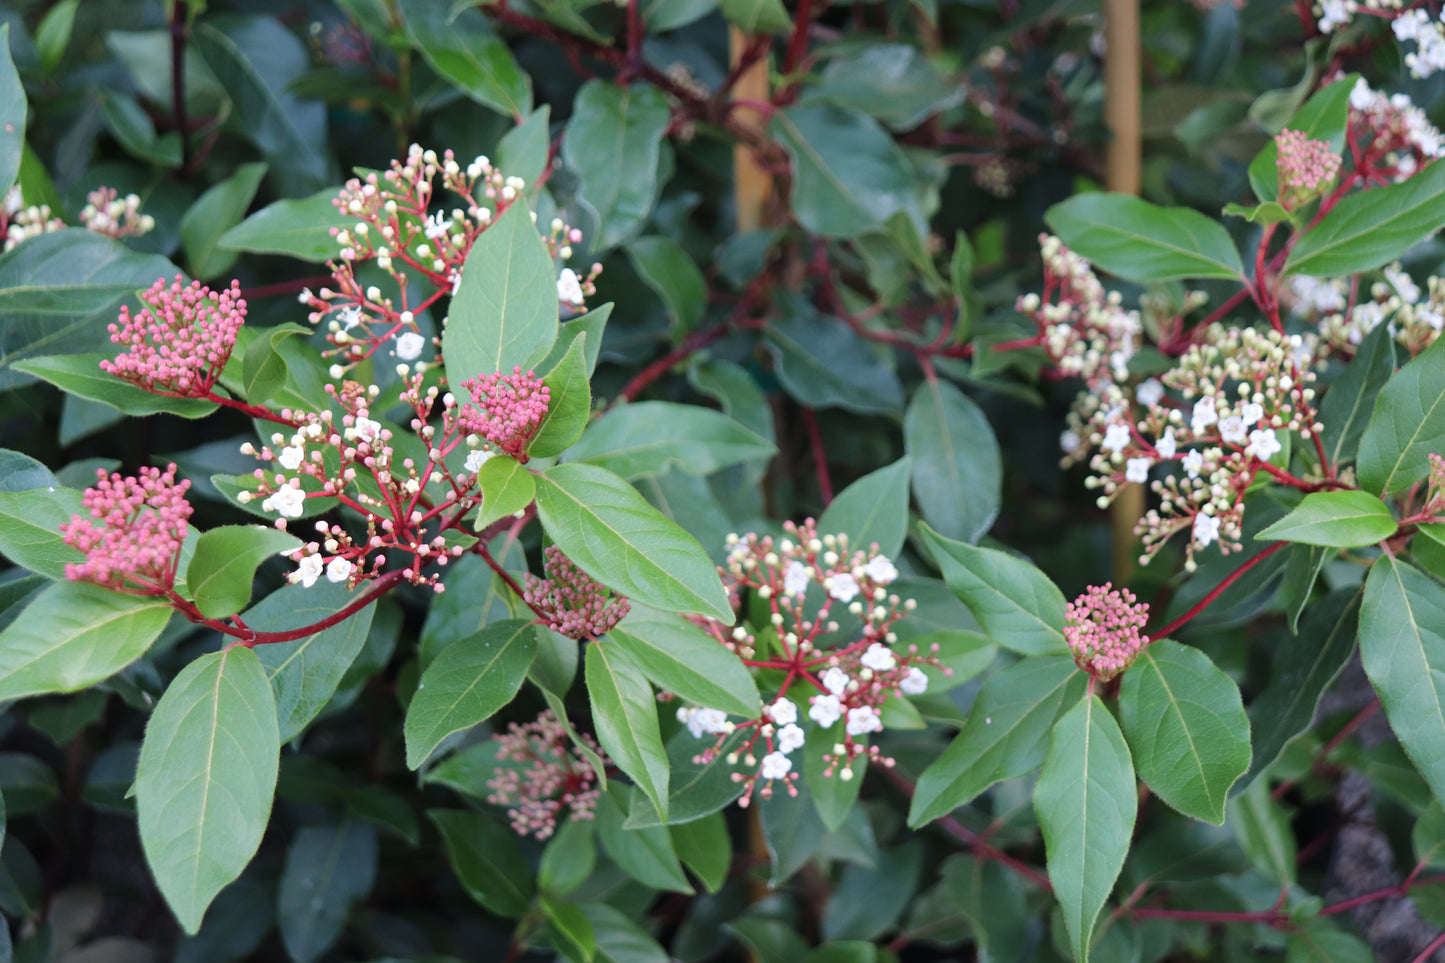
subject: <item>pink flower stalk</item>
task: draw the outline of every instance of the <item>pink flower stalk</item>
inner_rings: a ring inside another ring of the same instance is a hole
[[[217,293],[196,281],[184,286],[181,274],[168,285],[159,278],[141,298],[146,307],[133,317],[127,306],[122,306],[118,324],[108,325],[112,342],[129,349],[111,361],[101,360],[100,367],[108,373],[152,392],[181,397],[199,398],[208,396],[231,354],[246,313],[246,301],[240,297],[239,283],[233,280],[230,287]]]
[[[554,545],[545,550],[545,567],[550,578],[544,580],[528,573],[524,589],[524,601],[536,610],[544,614],[549,628],[573,639],[601,636],[615,627],[630,611],[630,602],[624,597],[609,598],[609,590],[582,572]]]
[[[1136,603],[1136,597],[1127,589],[1113,590],[1111,582],[1100,586],[1092,586],[1066,607],[1063,633],[1079,667],[1101,681],[1109,681],[1126,669],[1149,641],[1142,631],[1148,619],[1149,607],[1146,603]]]
[[[510,375],[492,374],[466,380],[461,383],[471,394],[473,402],[462,407],[457,420],[465,431],[482,436],[501,452],[524,460],[525,451],[547,413],[551,392],[530,370],[524,374],[518,365]]]
[[[564,808],[572,819],[592,819],[597,799],[596,774],[580,749],[570,744],[566,728],[548,709],[533,722],[509,725],[507,733],[493,736],[499,744],[495,758],[501,763],[486,783],[492,791],[487,802],[508,807],[512,828],[520,835],[545,840],[554,833]],[[595,753],[602,754],[595,741],[584,734],[580,737]],[[506,766],[508,761],[524,764],[519,766]]]
[[[98,485],[85,491],[81,504],[89,511],[90,519],[78,514],[60,528],[66,543],[88,555],[84,562],[67,564],[66,578],[124,590],[129,579],[133,590],[150,591],[171,587],[175,574],[175,560],[187,532],[187,521],[193,511],[185,497],[190,481],[175,482],[176,465],[172,462],[164,472],[154,467],[141,467],[138,478],[97,470]]]
[[[1341,164],[1341,158],[1332,148],[1328,141],[1311,139],[1302,131],[1286,129],[1276,135],[1278,184],[1281,205],[1291,209],[1321,195],[1335,179]]]

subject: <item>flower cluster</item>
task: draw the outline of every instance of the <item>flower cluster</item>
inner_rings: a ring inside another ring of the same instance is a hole
[[[498,743],[496,758],[501,763],[486,782],[491,791],[487,802],[508,808],[512,828],[520,835],[544,840],[552,836],[565,809],[567,818],[583,820],[593,818],[598,795],[595,772],[582,751],[570,743],[566,726],[548,709],[533,722],[509,725],[507,733],[493,736]],[[590,736],[581,733],[581,738],[595,754],[601,755],[601,750]]]
[[[119,322],[108,325],[111,341],[129,350],[112,360],[101,360],[100,367],[109,374],[159,394],[200,399],[210,394],[229,358],[246,315],[246,301],[240,297],[239,283],[234,280],[229,288],[216,292],[194,280],[188,286],[180,274],[168,285],[160,278],[140,297],[145,307],[133,316],[127,305],[121,308]]]
[[[1138,603],[1134,594],[1127,589],[1113,589],[1111,582],[1100,586],[1092,586],[1066,606],[1063,634],[1078,666],[1102,682],[1107,682],[1129,667],[1149,640],[1142,631],[1148,619],[1149,607],[1147,603]]]
[[[1424,78],[1445,69],[1445,25],[1427,9],[1414,7],[1400,13],[1391,24],[1393,32],[1400,43],[1411,42],[1415,43],[1415,50],[1405,54],[1405,64],[1415,78]]]
[[[1061,373],[1082,378],[1090,387],[1127,378],[1127,363],[1137,350],[1142,329],[1138,311],[1124,310],[1119,292],[1106,291],[1085,259],[1070,250],[1058,238],[1043,233],[1039,238],[1044,268],[1044,289],[1042,294],[1026,294],[1018,300],[1017,309],[1037,324],[1041,343]]]
[[[583,572],[555,546],[548,546],[544,552],[547,580],[527,573],[524,589],[524,601],[543,619],[549,628],[572,639],[595,638],[613,629],[630,611],[630,602],[624,597],[609,598],[608,590]]]
[[[1347,134],[1354,170],[1369,182],[1384,183],[1403,181],[1414,174],[1427,163],[1445,154],[1445,139],[1406,94],[1389,95],[1372,89],[1363,79],[1358,79],[1350,94]]]
[[[85,562],[66,564],[66,576],[72,580],[92,582],[112,589],[151,593],[171,588],[176,574],[176,561],[192,510],[185,497],[190,481],[175,481],[176,464],[171,464],[164,470],[143,466],[135,477],[97,470],[97,486],[86,489],[81,502],[90,517],[78,514],[60,528],[66,543],[87,555]]]
[[[804,716],[816,729],[831,730],[831,744],[823,756],[824,775],[849,780],[855,775],[852,763],[861,756],[891,766],[866,737],[883,729],[881,710],[887,699],[925,693],[928,683],[923,664],[937,665],[936,648],[923,655],[916,646],[900,647],[893,626],[916,605],[887,589],[899,577],[895,565],[875,547],[853,550],[846,535],[819,535],[811,519],[800,525],[787,522],[783,538],[753,534],[728,536],[728,556],[721,572],[735,604],[742,605],[742,592],[751,592],[770,610],[767,626],[755,632],[746,623],[731,627],[712,619],[697,619],[698,624],[755,670],[781,670],[787,677],[773,701],[762,708],[757,718],[734,724],[722,711],[703,707],[682,707],[677,715],[697,738],[712,737],[715,742],[696,758],[710,761],[730,738],[735,742],[725,756],[729,765],[745,767],[732,777],[746,786],[740,805],[748,805],[754,790],[767,799],[778,781],[796,795],[793,753],[805,743]],[[852,623],[845,631],[838,619]]]
[[[1445,326],[1445,280],[1430,276],[1424,290],[1397,263],[1384,267],[1381,279],[1368,287],[1368,297],[1359,297],[1353,304],[1346,301],[1350,286],[1346,279],[1321,279],[1299,276],[1290,278],[1295,310],[1300,314],[1314,319],[1325,345],[1348,358],[1374,328],[1385,322],[1392,337],[1414,356],[1431,345]]]
[[[1333,182],[1339,171],[1341,160],[1328,141],[1311,139],[1302,131],[1286,129],[1276,135],[1278,184],[1280,203],[1287,209],[1293,210],[1321,196]]]
[[[140,198],[132,193],[121,199],[114,188],[101,187],[87,195],[87,204],[80,212],[81,223],[89,231],[114,238],[144,235],[155,227],[154,217],[140,213]]]
[[[458,416],[459,423],[465,431],[486,439],[491,449],[525,460],[526,448],[539,428],[548,410],[550,391],[531,370],[524,373],[518,365],[509,375],[496,373],[463,380],[462,385],[471,394],[472,402],[463,405]]]

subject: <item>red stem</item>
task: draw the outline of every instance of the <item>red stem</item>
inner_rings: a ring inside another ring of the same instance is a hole
[[[1191,620],[1210,604],[1231,585],[1253,567],[1273,553],[1292,543],[1280,541],[1272,544],[1245,562],[1185,613],[1177,619],[1161,629],[1151,633],[1148,637],[1151,642],[1168,636]]]
[[[334,614],[304,627],[272,632],[258,632],[229,625],[223,621],[204,617],[192,603],[178,597],[172,599],[173,606],[190,620],[217,630],[238,640],[235,644],[250,648],[260,645],[289,642],[308,637],[344,621],[394,587],[403,577],[402,572],[398,570],[390,572],[373,582],[371,589]]]
[[[802,410],[804,427],[808,435],[819,486],[822,503],[825,508],[832,501],[834,496],[827,464],[827,458],[814,408],[804,406]]]
[[[642,369],[619,393],[616,400],[632,401],[644,389],[663,375],[675,365],[684,360],[697,351],[720,338],[727,333],[727,327],[723,325],[696,331],[687,337],[682,344]]]

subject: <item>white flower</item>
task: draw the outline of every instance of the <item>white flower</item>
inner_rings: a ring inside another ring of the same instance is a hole
[[[1412,304],[1418,301],[1420,297],[1420,289],[1410,276],[1403,271],[1387,267],[1383,272],[1386,278],[1395,289],[1398,294],[1404,301]]]
[[[822,684],[830,693],[836,696],[841,695],[846,691],[849,679],[846,673],[838,667],[834,666],[826,670],[821,677]]]
[[[842,717],[842,705],[836,695],[815,696],[809,711],[809,718],[823,728],[830,728]]]
[[[1130,433],[1127,425],[1116,423],[1108,425],[1101,447],[1106,450],[1113,451],[1120,451],[1128,445],[1130,440]]]
[[[1155,446],[1156,450],[1161,458],[1168,460],[1175,456],[1177,449],[1177,444],[1172,429],[1166,429],[1165,434],[1155,442]]]
[[[792,701],[784,697],[780,697],[769,707],[769,716],[776,725],[787,726],[797,721],[797,707]]]
[[[857,582],[850,573],[840,573],[831,577],[829,587],[829,595],[833,598],[846,604],[859,594],[860,589]]]
[[[784,594],[794,596],[803,594],[811,581],[811,574],[808,567],[793,559],[787,566],[784,573]]]
[[[846,731],[850,736],[859,736],[870,732],[881,731],[883,727],[880,717],[874,708],[866,706],[849,709],[847,718]]]
[[[1195,516],[1192,531],[1193,540],[1200,547],[1206,547],[1218,538],[1220,520],[1213,516],[1201,513]]]
[[[1251,427],[1260,421],[1264,415],[1264,408],[1258,403],[1250,402],[1242,406],[1239,416],[1243,423],[1247,427]]]
[[[1321,0],[1321,15],[1318,26],[1322,33],[1329,33],[1337,26],[1343,25],[1349,22],[1351,16],[1346,4],[1346,0]]]
[[[1197,478],[1202,468],[1203,462],[1203,456],[1198,450],[1191,450],[1182,458],[1182,464],[1190,478]]]
[[[353,431],[357,439],[369,443],[373,443],[379,438],[381,429],[380,423],[365,417],[359,417],[355,420]]]
[[[351,576],[355,567],[351,561],[343,557],[336,557],[326,566],[326,578],[333,583],[339,583],[347,581]]]
[[[298,446],[291,446],[283,448],[276,461],[288,471],[294,471],[298,469],[304,460],[304,450]]]
[[[1249,444],[1246,449],[1246,453],[1266,461],[1283,448],[1274,429],[1258,429],[1249,434]]]
[[[915,696],[925,694],[929,681],[927,676],[922,670],[915,666],[910,668],[907,676],[899,682],[899,690],[907,695]]]
[[[309,287],[304,287],[299,293],[297,298],[298,302],[304,305],[308,305],[313,297],[313,295]]]
[[[493,452],[489,450],[479,449],[473,449],[467,456],[464,467],[467,472],[474,474],[478,472],[482,466],[494,456]]]
[[[1344,293],[1334,280],[1316,278],[1304,275],[1296,275],[1290,279],[1291,286],[1298,308],[1311,309],[1326,313],[1340,311],[1345,305]]]
[[[359,306],[351,305],[343,310],[341,314],[341,320],[344,330],[350,330],[360,324],[362,320],[362,315]]]
[[[285,485],[263,501],[261,506],[264,511],[276,511],[283,517],[296,518],[301,516],[304,508],[305,494],[300,488]],[[320,570],[319,560],[317,564],[318,574]]]
[[[1067,454],[1074,452],[1080,447],[1081,440],[1078,434],[1071,430],[1065,430],[1060,437],[1060,445],[1062,450]]]
[[[1151,460],[1147,457],[1140,457],[1127,459],[1125,475],[1126,481],[1137,483],[1145,483],[1148,479],[1148,473],[1151,466]]]
[[[1247,435],[1247,430],[1243,419],[1238,416],[1230,416],[1219,421],[1219,430],[1222,441],[1237,444],[1243,443]]]
[[[453,271],[450,277],[451,284],[450,287],[450,293],[452,297],[456,296],[459,290],[462,279],[462,275],[460,271]]]
[[[789,724],[778,730],[776,741],[777,750],[782,753],[790,753],[804,744],[806,736],[803,729],[795,724]]]
[[[791,771],[792,765],[788,757],[780,752],[773,752],[763,758],[760,770],[761,777],[767,780],[782,779]]]
[[[862,665],[877,672],[892,670],[897,664],[893,652],[882,644],[876,642],[871,644],[860,659]]]
[[[1193,408],[1191,418],[1191,428],[1196,434],[1201,433],[1218,420],[1214,396],[1207,396],[1199,398]]]
[[[899,573],[894,564],[885,556],[879,555],[871,559],[865,567],[864,572],[868,578],[879,585],[887,585],[897,578]]]
[[[1145,407],[1153,407],[1164,397],[1165,389],[1161,382],[1153,377],[1140,384],[1136,392],[1136,400]]]
[[[572,305],[584,303],[584,296],[579,279],[575,272],[569,268],[563,268],[556,283],[559,300]]]
[[[443,219],[441,212],[437,212],[429,217],[426,222],[424,229],[425,236],[430,240],[434,240],[439,237],[444,236],[449,230],[451,226],[451,222]]]
[[[710,734],[719,734],[727,731],[727,719],[726,714],[720,710],[698,707],[678,709],[678,717],[680,721],[684,722],[692,735],[697,738]]]
[[[415,332],[404,332],[396,338],[396,355],[403,360],[410,361],[419,358],[427,340],[421,335]]]
[[[306,588],[312,587],[322,573],[323,567],[323,562],[320,554],[312,554],[302,558],[298,565],[298,569],[287,577],[293,584],[299,582]]]

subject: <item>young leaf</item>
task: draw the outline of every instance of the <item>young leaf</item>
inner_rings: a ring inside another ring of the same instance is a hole
[[[1075,196],[1050,208],[1045,215],[1046,222],[1065,245],[1101,268],[1120,277],[1140,282],[1190,278],[1242,279],[1244,271],[1237,249],[1223,225],[1190,208],[1164,208],[1129,195],[1093,192]]]
[[[537,648],[537,627],[528,620],[508,620],[487,625],[475,636],[446,647],[424,672],[406,714],[404,730],[408,768],[417,769],[448,735],[486,720],[511,700],[523,682]]]
[[[663,821],[667,822],[669,774],[668,762],[659,731],[655,696],[641,669],[629,655],[606,641],[589,643],[585,658],[585,676],[597,738],[603,749],[644,792]]]
[[[286,950],[295,963],[311,963],[327,952],[343,934],[351,908],[370,893],[377,871],[378,844],[375,830],[365,823],[350,820],[338,823],[304,827],[297,831],[287,850],[277,898],[279,927]]]
[[[0,490],[0,553],[14,563],[51,579],[64,579],[66,564],[82,562],[85,557],[80,551],[66,544],[59,529],[75,515],[82,512],[81,493],[73,489],[48,486],[21,491]]]
[[[564,464],[537,476],[537,506],[544,529],[557,546],[585,573],[636,602],[669,612],[706,614],[730,622],[735,618],[712,562],[695,539],[648,504],[633,488],[615,475],[592,465]]]
[[[186,574],[186,584],[197,607],[207,618],[223,618],[240,611],[250,601],[253,576],[261,563],[283,551],[299,546],[296,536],[276,529],[255,525],[229,525],[208,530],[199,537]]]
[[[912,461],[912,490],[922,515],[934,529],[948,538],[974,543],[992,526],[1001,502],[1002,471],[1000,451],[992,429],[979,406],[950,383],[937,380],[921,384],[909,406],[904,423],[905,446]]]
[[[902,547],[907,531],[909,492],[912,460],[906,457],[861,477],[840,492],[824,510],[817,522],[817,530],[824,534],[846,533],[853,547],[866,549],[877,542],[879,552],[891,559],[896,558]]]
[[[729,465],[756,459],[769,459],[777,452],[775,446],[719,411],[698,406],[660,401],[644,401],[619,406],[591,425],[566,454],[567,461],[592,463],[630,480],[662,473],[675,466],[692,475],[709,475]]]
[[[485,15],[471,8],[452,8],[427,0],[402,0],[400,7],[407,31],[429,65],[474,100],[501,113],[519,119],[531,110],[532,99],[530,77],[517,64],[506,43],[497,36]]]
[[[431,809],[426,812],[442,834],[454,874],[468,895],[481,906],[502,917],[516,919],[528,910],[535,892],[535,879],[513,831],[482,813],[457,810]]]
[[[1424,478],[1428,471],[1428,453],[1445,451],[1445,339],[1438,339],[1433,345],[1404,367],[1381,389],[1360,443],[1357,465],[1360,483],[1363,488],[1382,496],[1396,492]],[[1445,199],[1445,186],[1441,187],[1441,196]]]
[[[1002,646],[1025,655],[1055,654],[1068,651],[1062,634],[1065,603],[1063,595],[1049,578],[1029,563],[1000,551],[975,547],[943,537],[926,525],[921,525],[921,532],[951,591],[965,603],[988,635]]]
[[[182,244],[192,276],[203,279],[215,278],[230,269],[237,257],[235,252],[217,250],[221,236],[241,222],[269,168],[267,164],[258,162],[240,165],[232,176],[206,190],[190,207],[182,218],[180,227]]]
[[[225,232],[216,243],[220,250],[284,255],[308,262],[321,263],[338,256],[338,245],[330,230],[351,227],[355,220],[340,213],[332,202],[337,196],[336,188],[328,188],[306,198],[274,202]]]
[[[526,370],[547,356],[558,332],[558,303],[552,259],[524,203],[515,203],[475,241],[464,265],[461,284],[451,304],[449,321],[443,336],[443,350],[452,380],[459,385],[463,379],[499,372],[509,373],[517,365]]]
[[[124,594],[86,583],[63,581],[46,588],[0,634],[0,700],[52,692],[71,692],[86,688],[113,675],[146,653],[170,618],[171,607],[161,599]]]
[[[1387,554],[1376,560],[1367,577],[1359,622],[1360,653],[1364,668],[1381,699],[1389,721],[1397,737],[1438,800],[1445,799],[1445,599],[1439,585],[1419,571]]]
[[[483,496],[483,502],[471,523],[478,532],[501,518],[526,509],[534,499],[536,486],[532,473],[510,456],[498,454],[486,461],[478,472],[477,481]]]
[[[1431,164],[1403,182],[1348,195],[1312,228],[1302,234],[1288,256],[1282,273],[1332,277],[1344,276],[1379,267],[1404,255],[1410,248],[1445,225],[1445,165]]]
[[[664,137],[671,116],[665,96],[650,85],[638,84],[626,87],[598,79],[587,82],[576,96],[561,148],[563,163],[581,179],[581,199],[596,211],[599,226],[595,237],[588,237],[595,257],[633,235],[646,220],[660,188],[659,173]]]
[[[992,675],[982,685],[964,727],[945,750],[919,777],[909,813],[909,825],[916,827],[943,816],[969,802],[995,782],[1023,775],[1043,763],[1049,732],[1065,707],[1072,707],[1083,694],[1086,678],[1069,657],[1027,658]]]
[[[1377,497],[1365,491],[1317,491],[1307,495],[1289,515],[1255,535],[1257,540],[1279,540],[1337,548],[1361,547],[1374,544],[1394,534],[1398,526],[1386,505]]]
[[[1140,776],[1161,800],[1189,816],[1221,825],[1229,789],[1248,768],[1250,760],[1250,729],[1237,685],[1200,650],[1165,639],[1150,644],[1124,674],[1119,699],[1121,719]]]
[[[626,651],[659,688],[674,693],[699,705],[754,719],[762,703],[752,675],[737,656],[696,626],[677,615],[658,611],[635,603],[626,617],[608,636],[616,645]]]
[[[147,725],[135,776],[139,830],[148,864],[164,897],[187,933],[196,934],[207,907],[218,892],[239,875],[258,848],[268,821],[278,770],[280,744],[272,689],[252,649],[235,646],[193,660],[173,681],[157,705]]]
[[[590,364],[595,362],[595,353],[589,363],[589,344],[600,342],[600,330],[593,339],[586,329],[577,333],[568,344],[566,352],[542,379],[550,393],[548,408],[528,448],[531,457],[551,457],[562,453],[574,444],[585,430],[591,413]],[[587,318],[601,314],[603,324],[610,313],[610,304],[599,311],[590,313]]]
[[[1050,883],[1061,906],[1075,959],[1087,963],[1095,922],[1121,870],[1134,826],[1137,809],[1135,777],[1127,745],[1113,717],[1097,696],[1089,695],[1055,723],[1048,753],[1035,789],[1034,803],[1045,842]]]
[[[168,397],[152,393],[104,372],[99,368],[99,360],[113,358],[114,354],[92,354],[86,353],[33,357],[15,365],[16,370],[39,378],[74,396],[108,405],[132,416],[146,416],[158,413],[168,413],[191,419],[205,417],[218,409],[217,403],[203,399]]]

